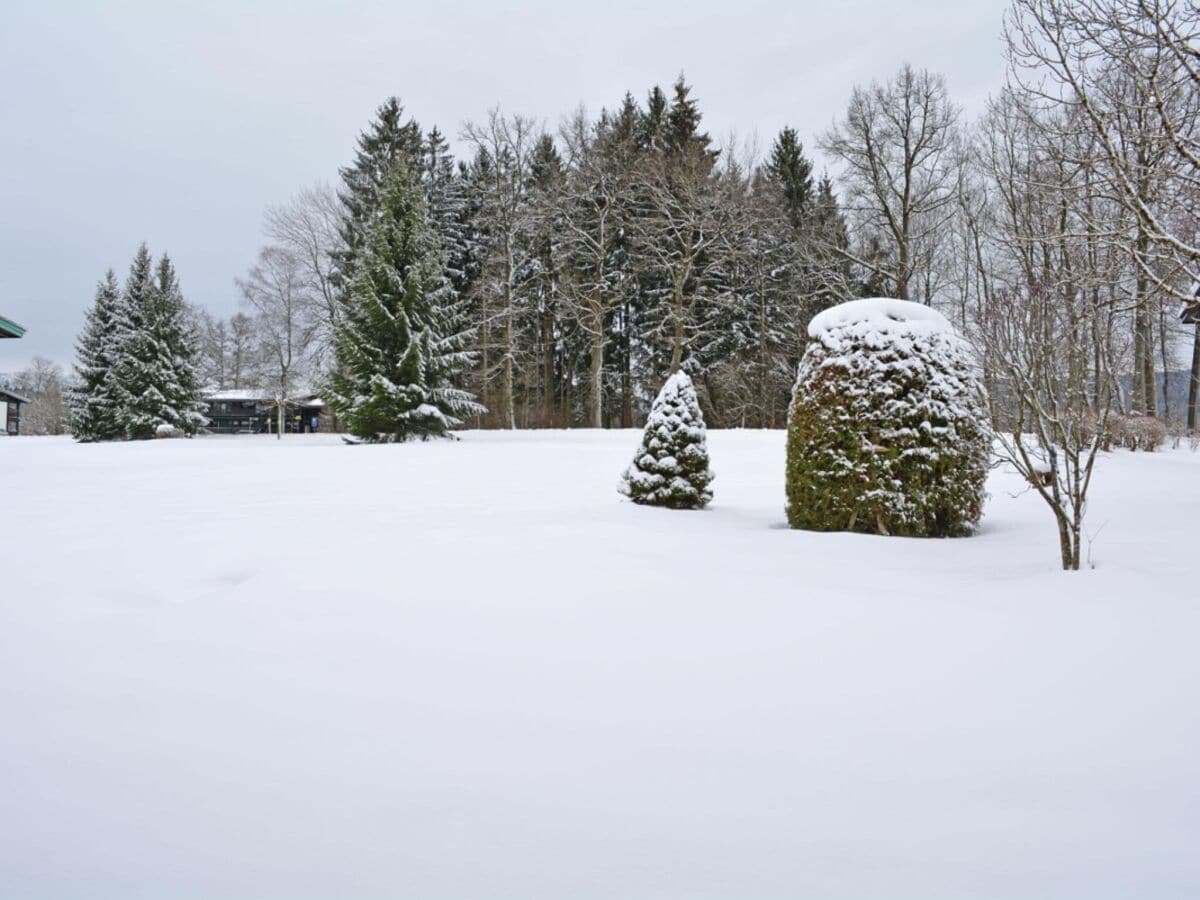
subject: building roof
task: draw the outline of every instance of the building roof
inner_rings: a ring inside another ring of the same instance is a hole
[[[248,389],[227,389],[204,392],[201,397],[206,401],[245,401],[268,402],[273,401],[273,398],[266,396],[261,392]]]
[[[207,402],[218,402],[222,401],[241,402],[275,403],[275,397],[265,392],[242,388],[207,391],[202,394],[202,399]],[[288,398],[288,404],[308,406],[324,406],[323,402],[314,393],[301,393]]]
[[[29,404],[33,402],[30,399],[12,392],[4,388],[0,387],[0,397],[2,397],[17,401],[19,403]]]
[[[13,321],[0,315],[0,338],[19,338],[23,336],[25,332],[25,328]]]

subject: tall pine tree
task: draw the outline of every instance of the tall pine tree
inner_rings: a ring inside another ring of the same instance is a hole
[[[353,163],[341,170],[342,188],[338,193],[343,209],[341,232],[343,247],[337,258],[337,281],[344,289],[354,277],[352,267],[363,245],[366,229],[380,202],[383,189],[396,165],[401,163],[411,172],[421,171],[424,151],[422,131],[414,119],[404,120],[404,109],[397,97],[390,97],[377,109],[375,119],[359,137]]]
[[[182,301],[170,262],[164,258],[157,275],[148,248],[143,243],[135,255],[115,317],[115,351],[106,386],[113,405],[116,423],[123,436],[129,439],[152,438],[164,428],[192,434],[203,424],[191,352],[187,344]]]
[[[84,329],[77,344],[75,369],[76,384],[69,393],[70,428],[76,439],[86,442],[110,440],[122,433],[116,421],[116,411],[111,394],[108,375],[112,367],[116,348],[116,322],[121,298],[120,287],[114,272],[110,268],[98,284],[93,305],[87,314]]]
[[[163,422],[191,436],[206,424],[206,418],[202,413],[203,405],[199,400],[199,387],[196,366],[195,337],[188,324],[186,306],[174,267],[168,255],[164,253],[159,262],[156,273],[156,298],[153,327],[163,368],[167,375],[160,387],[166,401],[167,416]]]
[[[352,435],[366,441],[387,442],[441,435],[468,416],[483,411],[470,394],[453,386],[453,378],[470,365],[471,355],[463,349],[467,338],[447,314],[447,296],[452,290],[446,277],[444,254],[429,220],[424,191],[407,164],[398,160],[383,184],[378,205],[366,225],[361,246],[352,263],[353,277],[347,288],[336,336],[337,368],[331,379],[331,398],[337,413]]]
[[[773,143],[769,159],[765,168],[766,177],[779,192],[782,205],[788,221],[794,229],[801,230],[810,217],[813,201],[812,162],[805,157],[802,144],[795,129],[786,126]]]

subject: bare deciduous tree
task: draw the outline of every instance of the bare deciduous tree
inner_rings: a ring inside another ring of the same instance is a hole
[[[930,303],[934,290],[932,265],[953,208],[956,182],[954,150],[959,112],[949,99],[943,77],[905,65],[891,81],[853,89],[845,119],[823,134],[819,147],[845,167],[841,175],[857,247],[861,248],[873,238],[885,243],[886,252],[875,257],[858,249],[852,252],[853,261],[869,273],[884,279],[892,295],[901,299],[920,299]]]
[[[517,365],[517,349],[514,338],[518,273],[524,263],[522,235],[529,229],[534,214],[527,200],[532,155],[540,135],[534,120],[520,116],[507,116],[493,109],[484,124],[467,123],[461,136],[479,153],[485,154],[490,163],[487,175],[479,184],[481,206],[478,223],[489,245],[484,274],[477,282],[477,290],[486,294],[480,307],[488,311],[489,326],[480,333],[493,335],[494,353],[487,354],[498,381],[498,395],[494,402],[485,404],[496,414],[501,427],[515,428],[514,389]],[[493,375],[484,371],[485,385]]]
[[[1078,121],[1094,135],[1103,156],[1106,187],[1128,210],[1137,233],[1129,248],[1138,270],[1134,292],[1134,408],[1153,413],[1157,406],[1154,389],[1154,326],[1157,304],[1171,296],[1184,304],[1187,322],[1200,321],[1196,285],[1200,278],[1200,78],[1200,5],[1185,0],[1014,0],[1005,28],[1011,72],[1022,89],[1050,104],[1067,105],[1079,111]],[[1200,323],[1193,331],[1192,383],[1200,382]],[[1195,427],[1195,400],[1189,402],[1188,421]]]
[[[263,381],[271,386],[277,415],[277,436],[281,438],[284,431],[287,406],[296,390],[298,379],[305,374],[311,361],[314,334],[321,325],[321,298],[312,294],[304,261],[290,248],[270,246],[261,250],[257,261],[244,280],[237,281],[244,301],[254,312],[254,331],[260,349]]]
[[[64,373],[60,365],[42,357],[35,357],[27,368],[17,373],[11,386],[15,392],[28,398],[31,402],[22,412],[22,432],[29,435],[61,435],[66,433],[67,410],[64,395]]]
[[[318,184],[301,191],[285,203],[269,208],[265,216],[265,234],[271,243],[288,251],[294,256],[308,296],[318,302],[321,316],[313,350],[322,361],[328,359],[338,315],[338,301],[336,285],[337,265],[343,242],[339,226],[342,220],[342,208],[335,192],[327,184]]]
[[[1079,569],[1087,498],[1098,453],[1105,441],[1118,394],[1112,338],[1120,305],[1122,279],[1127,270],[1125,255],[1107,237],[1121,220],[1120,208],[1096,196],[1094,145],[1069,126],[1068,113],[1041,111],[1031,97],[1009,90],[992,103],[977,138],[978,190],[987,194],[983,203],[973,197],[967,222],[981,272],[971,282],[978,287],[974,334],[981,347],[993,403],[994,425],[1001,456],[1021,474],[1048,505],[1056,520],[1063,569]]]

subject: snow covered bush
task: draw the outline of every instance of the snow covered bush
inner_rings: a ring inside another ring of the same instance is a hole
[[[671,375],[653,403],[645,429],[641,446],[619,485],[619,491],[637,503],[679,509],[701,509],[713,498],[709,486],[714,477],[709,468],[705,425],[694,387],[688,375],[681,371]]]
[[[789,413],[786,475],[787,517],[792,527],[825,531],[841,530],[912,536],[950,536],[971,534],[982,513],[991,445],[984,390],[970,350],[943,315],[924,305],[892,299],[865,299],[844,303],[818,314],[809,325],[810,343],[801,360]]]
[[[1148,452],[1152,452],[1160,448],[1167,439],[1167,426],[1163,420],[1155,416],[1135,415],[1120,415],[1113,418],[1110,425],[1111,440],[1120,446],[1133,451],[1142,450]]]

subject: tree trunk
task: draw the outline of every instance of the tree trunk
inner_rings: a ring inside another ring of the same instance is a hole
[[[586,417],[586,423],[588,427],[598,428],[602,427],[602,405],[604,340],[603,322],[601,316],[601,321],[596,323],[591,337],[591,343],[589,355],[589,372]]]
[[[513,318],[511,282],[512,278],[512,268],[510,260],[506,265],[506,279],[503,298],[504,308],[502,334],[502,351],[500,397],[500,427],[507,429],[515,429],[513,349],[512,336],[512,324]]]
[[[1056,511],[1056,516],[1059,534],[1061,563],[1064,571],[1078,570],[1078,553],[1072,538],[1073,527],[1065,515],[1061,511]]]
[[[672,290],[672,309],[674,318],[672,340],[672,350],[669,374],[673,374],[679,371],[682,363],[684,346],[684,284],[681,278],[676,276]]]
[[[1169,387],[1170,383],[1169,364],[1170,364],[1168,339],[1166,321],[1166,304],[1160,304],[1159,315],[1159,345],[1162,368],[1162,383],[1161,387],[1162,405],[1162,414],[1165,419],[1171,420],[1170,392]]]
[[[553,427],[555,415],[554,365],[555,359],[554,334],[554,313],[548,301],[542,317],[543,360],[542,364],[543,416],[542,427]]]
[[[1189,389],[1187,413],[1187,426],[1190,432],[1196,429],[1196,413],[1198,394],[1200,394],[1200,322],[1195,327],[1192,358],[1189,383]]]
[[[1154,371],[1153,347],[1154,343],[1153,318],[1148,278],[1139,271],[1136,280],[1136,305],[1134,321],[1134,392],[1133,411],[1152,416],[1157,413],[1157,401]],[[1144,260],[1148,254],[1148,237],[1143,229],[1139,229],[1136,252]]]

